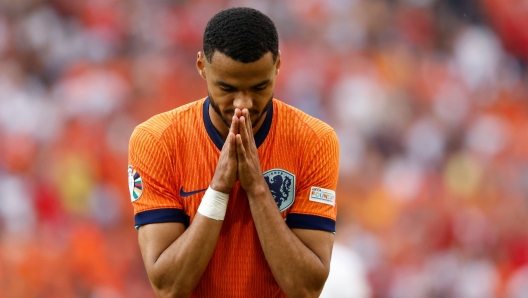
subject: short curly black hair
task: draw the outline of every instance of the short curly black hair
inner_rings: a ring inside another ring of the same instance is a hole
[[[276,28],[272,20],[267,16],[256,9],[244,7],[225,9],[218,13],[209,20],[205,29],[203,40],[203,48],[205,56],[210,63],[216,50],[239,62],[248,63],[259,60],[262,56],[268,52],[272,53],[274,63],[278,55],[278,36]]]

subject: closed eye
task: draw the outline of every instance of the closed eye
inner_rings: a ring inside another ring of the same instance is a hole
[[[261,91],[266,89],[267,85],[262,85],[264,86],[259,86],[252,88],[256,91]]]
[[[225,92],[232,92],[236,91],[236,89],[232,87],[224,86],[220,86],[220,90],[224,91]]]

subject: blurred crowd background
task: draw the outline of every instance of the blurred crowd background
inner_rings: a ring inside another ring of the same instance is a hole
[[[215,1],[181,0],[0,0],[0,297],[153,297],[139,251],[127,183],[127,154],[129,137],[134,127],[154,115],[206,96],[206,86],[194,67],[206,22],[219,10],[233,6],[252,6],[271,16],[278,28],[283,62],[275,93],[275,97],[331,124],[337,131],[341,146],[341,164],[338,194],[339,215],[332,270],[324,297],[463,298],[528,298],[528,2],[524,0],[324,0]]]

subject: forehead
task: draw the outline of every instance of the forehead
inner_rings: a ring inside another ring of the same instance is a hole
[[[207,63],[210,70],[215,78],[229,83],[229,81],[245,81],[249,83],[252,81],[265,80],[270,78],[274,72],[275,68],[275,64],[273,60],[273,56],[271,52],[266,53],[265,55],[255,62],[245,63],[233,60],[233,59],[220,52],[216,51],[213,56],[211,63]]]

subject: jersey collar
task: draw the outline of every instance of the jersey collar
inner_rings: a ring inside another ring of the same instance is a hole
[[[203,114],[204,124],[207,132],[209,136],[218,149],[222,150],[224,142],[216,129],[213,124],[209,114],[209,109],[210,101],[207,97],[203,105]],[[257,148],[259,148],[266,138],[270,130],[272,122],[273,112],[273,104],[270,104],[267,111],[266,116],[263,123],[257,132],[254,137],[256,144]]]

